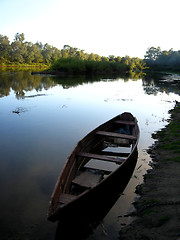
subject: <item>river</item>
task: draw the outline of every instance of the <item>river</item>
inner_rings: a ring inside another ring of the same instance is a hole
[[[133,219],[125,216],[133,210],[132,203],[137,196],[135,192],[136,185],[143,183],[143,176],[150,167],[151,159],[146,150],[154,143],[151,134],[166,125],[169,114],[168,110],[174,107],[176,100],[180,101],[179,91],[180,87],[180,74],[168,74],[157,76],[146,76],[134,79],[129,77],[110,77],[106,78],[78,76],[62,77],[47,75],[31,75],[30,71],[22,72],[5,71],[0,73],[0,189],[1,193],[0,204],[0,240],[15,239],[35,239],[50,240],[55,238],[56,224],[47,221],[47,211],[50,197],[59,174],[68,156],[78,141],[90,131],[102,123],[123,112],[131,112],[138,120],[141,135],[138,147],[139,156],[137,164],[133,175],[123,194],[109,212],[102,222],[87,239],[118,239],[118,233],[123,226],[129,223]]]

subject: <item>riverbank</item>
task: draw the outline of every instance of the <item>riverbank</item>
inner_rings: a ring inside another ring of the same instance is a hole
[[[180,103],[177,103],[174,109],[170,111],[171,117],[168,124],[165,128],[153,135],[153,137],[157,140],[149,151],[153,160],[152,171],[148,172],[144,177],[144,183],[138,186],[136,191],[141,197],[134,203],[136,211],[134,214],[135,219],[132,223],[121,230],[119,234],[121,240],[180,240],[180,189],[179,185],[180,181]]]
[[[12,63],[10,64],[0,64],[0,71],[7,71],[12,70],[21,71],[32,70],[36,71],[35,70],[39,71],[40,70],[44,70],[50,67],[48,66],[50,65],[44,64],[20,64]]]

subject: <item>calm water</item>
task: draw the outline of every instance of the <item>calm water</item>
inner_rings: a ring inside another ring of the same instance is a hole
[[[135,80],[121,78],[93,79],[82,77],[61,78],[52,76],[32,75],[28,72],[1,72],[0,77],[0,187],[1,192],[0,205],[0,239],[38,239],[49,240],[54,239],[56,224],[47,221],[46,216],[49,199],[62,166],[75,145],[84,135],[100,124],[124,111],[128,111],[138,118],[141,135],[138,148],[139,156],[135,171],[124,193],[111,210],[89,239],[118,239],[118,231],[132,219],[123,216],[133,210],[132,202],[135,196],[135,186],[143,182],[143,175],[149,167],[150,158],[145,150],[154,143],[150,134],[165,126],[168,115],[168,110],[172,108],[175,100],[180,101],[179,91],[180,87],[180,75],[166,75],[160,78],[150,77]]]

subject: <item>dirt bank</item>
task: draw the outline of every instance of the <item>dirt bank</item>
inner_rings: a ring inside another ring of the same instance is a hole
[[[180,240],[180,103],[176,103],[176,107],[170,111],[171,117],[168,125],[162,130],[153,135],[157,140],[153,147],[149,151],[153,159],[153,168],[151,172],[145,175],[143,184],[137,187],[137,192],[140,196],[140,199],[134,203],[136,208],[135,219],[132,223],[120,231],[120,239],[123,240],[172,240]]]

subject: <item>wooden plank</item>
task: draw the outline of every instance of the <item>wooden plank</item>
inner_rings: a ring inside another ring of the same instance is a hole
[[[126,139],[132,140],[136,140],[137,138],[135,136],[131,135],[129,135],[117,133],[104,131],[97,131],[96,134],[109,137],[114,137]]]
[[[65,204],[66,204],[70,202],[76,198],[76,196],[69,194],[63,193],[60,195],[59,202]]]
[[[126,125],[129,125],[134,126],[135,124],[135,122],[131,121],[115,120],[117,121],[114,121],[114,123]]]
[[[103,151],[100,153],[101,155],[105,154],[106,156],[110,156],[113,157],[111,156],[116,157],[123,157],[127,158],[128,157],[130,153],[117,152],[107,151],[103,150],[105,151]]]
[[[100,160],[112,162],[117,163],[122,163],[125,159],[120,158],[118,157],[114,157],[102,155],[89,153],[84,152],[80,152],[76,154],[77,156],[89,158]]]
[[[83,172],[78,176],[74,179],[73,179],[72,183],[88,188],[90,188],[96,185],[102,178],[102,174],[96,174],[89,171],[85,171]]]
[[[99,167],[91,166],[86,166],[88,167],[84,166],[83,168],[87,170],[100,171],[104,174],[109,174],[113,171],[115,170],[111,170],[106,167],[100,166],[102,167],[98,166]]]

